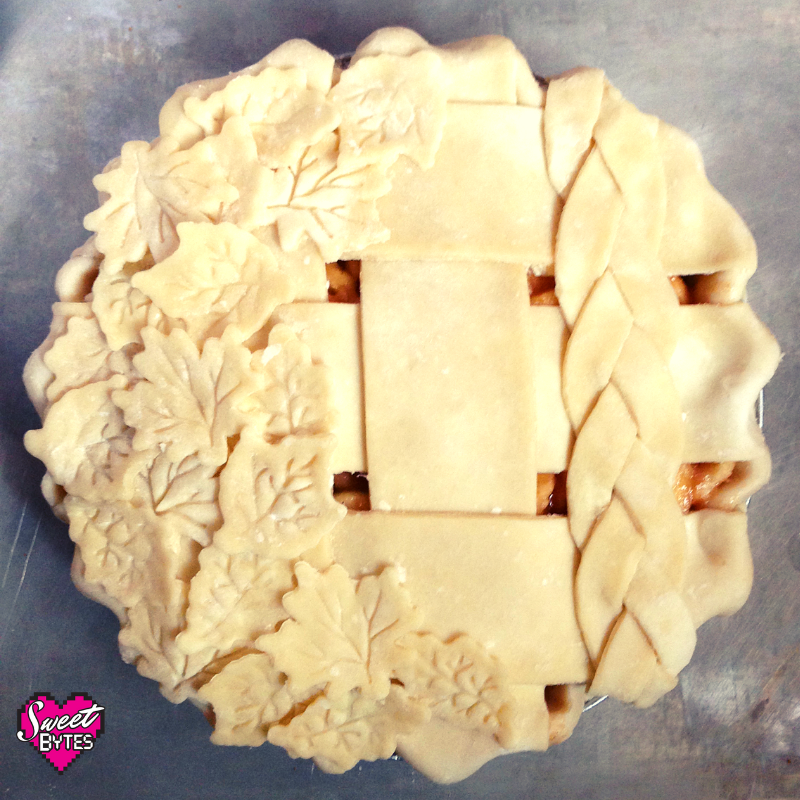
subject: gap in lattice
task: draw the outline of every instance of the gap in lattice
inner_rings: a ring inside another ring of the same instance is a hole
[[[350,511],[367,511],[371,510],[369,490],[369,483],[367,474],[362,472],[342,472],[334,475],[333,482],[333,495],[335,500],[343,505]]]
[[[567,516],[567,495],[566,488],[567,472],[565,471],[557,474],[549,473],[540,473],[537,477],[537,515],[556,516]]]
[[[730,286],[729,279],[725,272],[721,271],[716,273],[689,275],[676,275],[670,276],[670,282],[681,305],[691,305],[733,301],[738,298],[728,297]]]
[[[566,712],[569,706],[569,694],[567,685],[547,685],[544,690],[544,697],[546,705],[550,714],[556,714]]]
[[[360,303],[360,282],[361,260],[341,260],[326,264],[326,273],[328,284],[328,302],[349,303]]]
[[[555,292],[555,277],[552,275],[538,275],[534,274],[533,270],[529,269],[527,273],[527,280],[529,297],[531,305],[544,305],[557,306],[558,302]]]
[[[681,464],[674,482],[673,491],[684,514],[717,506],[716,501],[721,491],[737,481],[743,479],[749,466],[747,462],[726,461],[728,462],[702,462]]]

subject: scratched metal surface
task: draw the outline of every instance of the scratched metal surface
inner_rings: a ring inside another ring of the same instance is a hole
[[[193,0],[7,0],[0,7],[0,379],[0,798],[83,797],[396,798],[761,798],[800,797],[800,466],[798,462],[800,360],[798,356],[800,164],[800,6],[796,0],[678,0],[531,2],[459,0],[396,0],[392,3],[256,0],[233,3]],[[785,357],[766,394],[765,432],[774,456],[774,480],[749,506],[757,582],[746,608],[731,619],[715,620],[702,627],[695,659],[681,676],[680,687],[649,711],[636,711],[609,701],[585,715],[572,740],[544,755],[523,754],[492,762],[470,780],[452,787],[436,787],[399,761],[367,765],[342,777],[327,776],[269,746],[255,750],[212,747],[204,718],[191,705],[172,706],[117,656],[115,617],[80,595],[69,582],[71,543],[37,492],[42,469],[21,447],[22,434],[38,422],[19,381],[23,362],[48,331],[54,272],[84,237],[80,220],[96,203],[90,180],[128,139],[155,137],[157,110],[176,84],[244,67],[287,38],[303,36],[334,52],[347,52],[375,27],[408,24],[436,43],[492,32],[512,36],[539,74],[552,74],[581,63],[601,66],[635,104],[689,131],[701,145],[711,178],[750,224],[760,247],[760,269],[750,283],[749,298],[781,342]],[[49,691],[61,700],[74,691],[86,691],[107,708],[107,730],[94,749],[59,776],[29,747],[14,739],[16,710],[33,691]]]

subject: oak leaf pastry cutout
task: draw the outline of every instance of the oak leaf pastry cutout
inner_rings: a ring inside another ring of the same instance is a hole
[[[743,299],[756,263],[755,244],[743,221],[707,181],[697,148],[685,134],[628,103],[599,70],[582,68],[539,82],[510,40],[489,36],[436,48],[408,29],[380,29],[361,44],[346,68],[307,41],[290,41],[239,74],[180,87],[163,108],[155,142],[130,142],[95,181],[101,200],[85,223],[94,234],[58,272],[51,333],[28,361],[24,378],[43,425],[25,436],[26,448],[46,464],[42,490],[76,543],[72,575],[77,587],[118,614],[121,654],[175,703],[188,698],[207,712],[218,745],[274,744],[333,773],[398,753],[435,781],[457,782],[502,753],[544,749],[569,737],[587,698],[604,695],[645,707],[675,687],[694,650],[698,627],[712,616],[733,613],[745,602],[753,579],[744,503],[769,478],[769,454],[753,415],[754,402],[780,360],[777,344]]]

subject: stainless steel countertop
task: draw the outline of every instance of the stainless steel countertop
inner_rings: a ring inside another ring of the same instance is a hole
[[[693,798],[800,798],[800,465],[798,461],[800,358],[798,341],[800,240],[800,3],[796,0],[554,2],[451,0],[375,2],[308,0],[61,0],[7,0],[0,8],[0,342],[0,798],[341,798]],[[712,181],[745,218],[760,245],[760,268],[749,284],[749,300],[780,341],[784,359],[766,393],[765,433],[774,457],[774,479],[750,504],[750,527],[757,583],[741,613],[703,625],[695,657],[676,690],[646,712],[607,701],[585,715],[571,740],[545,754],[521,754],[494,761],[462,784],[441,788],[397,761],[364,765],[341,777],[328,776],[268,745],[255,750],[210,746],[208,724],[192,705],[173,706],[118,656],[116,617],[76,592],[68,575],[73,545],[37,491],[43,468],[22,448],[22,434],[39,423],[21,385],[21,366],[48,331],[55,271],[86,236],[80,221],[97,202],[90,180],[128,139],[154,138],[158,110],[177,84],[242,68],[290,37],[304,37],[333,52],[347,52],[376,27],[399,24],[413,27],[435,44],[492,32],[512,37],[538,74],[550,75],[581,63],[601,67],[634,104],[688,131],[700,143]],[[15,737],[17,708],[35,691],[48,691],[61,701],[74,691],[88,692],[108,709],[105,735],[61,776]]]

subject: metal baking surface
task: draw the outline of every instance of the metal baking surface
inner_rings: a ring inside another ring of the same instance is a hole
[[[7,0],[0,8],[0,377],[0,797],[18,800],[57,798],[392,798],[777,798],[800,797],[800,467],[798,460],[800,361],[796,332],[800,305],[798,214],[800,207],[800,7],[795,0],[554,2],[439,0],[374,3],[351,0],[207,0]],[[80,220],[97,202],[90,180],[127,140],[155,137],[158,110],[177,84],[242,68],[290,37],[304,37],[333,52],[349,52],[377,26],[411,26],[435,44],[492,32],[513,38],[538,74],[550,75],[578,64],[599,65],[634,104],[686,130],[700,143],[712,181],[746,219],[760,247],[760,268],[749,284],[749,300],[778,338],[786,356],[766,393],[764,430],[774,458],[774,479],[749,505],[756,583],[746,607],[732,618],[712,620],[700,629],[697,651],[678,688],[649,710],[640,711],[609,700],[585,714],[571,740],[545,754],[521,754],[493,761],[469,780],[451,787],[433,785],[400,760],[364,765],[343,776],[328,776],[268,745],[255,749],[213,747],[205,719],[191,704],[173,706],[118,656],[116,617],[76,592],[68,576],[73,545],[37,491],[43,468],[22,447],[23,432],[39,425],[20,382],[23,363],[49,330],[55,271],[85,237]],[[36,690],[64,701],[72,692],[87,692],[107,709],[106,730],[95,747],[60,775],[15,737],[17,708]]]

